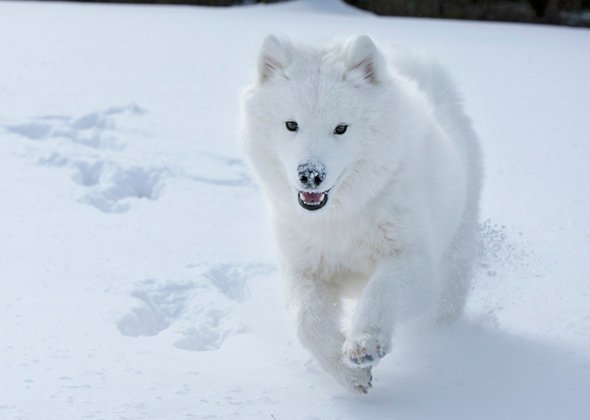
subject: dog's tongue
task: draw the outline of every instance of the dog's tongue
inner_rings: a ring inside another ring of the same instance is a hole
[[[324,193],[308,192],[301,192],[301,195],[304,202],[309,203],[320,203],[323,198]]]

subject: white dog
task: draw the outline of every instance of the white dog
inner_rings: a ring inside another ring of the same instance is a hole
[[[461,315],[469,285],[471,262],[474,252],[481,178],[478,141],[462,108],[460,99],[446,73],[431,60],[406,55],[393,59],[389,68],[369,36],[359,36],[330,48],[307,48],[270,36],[264,40],[259,58],[257,83],[245,93],[243,127],[246,154],[270,202],[270,212],[280,256],[280,265],[299,339],[325,370],[351,391],[366,393],[371,386],[371,369],[389,350],[397,321],[424,314],[447,322]],[[358,299],[347,335],[341,329],[342,298]]]

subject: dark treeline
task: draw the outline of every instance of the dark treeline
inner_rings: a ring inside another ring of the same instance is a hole
[[[580,26],[590,26],[590,0],[422,0],[418,1],[406,0],[345,0],[348,4],[382,15],[405,16],[502,21],[542,23],[560,24]]]
[[[518,22],[543,23],[590,27],[590,0],[344,0],[350,5],[382,15],[442,18]],[[287,0],[74,0],[80,2],[113,3],[164,4],[214,6],[228,6],[261,3],[274,3]]]
[[[62,1],[71,1],[81,3],[113,3],[136,4],[156,4],[179,5],[217,6],[220,7],[261,3],[274,3],[288,0],[59,0]]]

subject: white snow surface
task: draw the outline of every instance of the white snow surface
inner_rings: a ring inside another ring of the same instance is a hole
[[[40,2],[0,2],[0,418],[5,419],[543,419],[590,419],[590,170],[590,82],[590,30],[555,27],[376,17],[334,1],[308,1],[230,8],[89,5]],[[433,53],[451,71],[464,94],[466,107],[483,142],[486,175],[482,206],[482,250],[464,322],[444,332],[403,325],[394,339],[394,349],[374,371],[374,387],[368,396],[352,396],[321,372],[296,340],[286,318],[272,238],[261,193],[249,175],[238,143],[240,91],[255,78],[256,55],[262,38],[270,32],[312,43],[359,33],[369,33],[383,48],[398,46]]]

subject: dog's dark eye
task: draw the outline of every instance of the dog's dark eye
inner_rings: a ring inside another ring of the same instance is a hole
[[[347,128],[348,126],[344,124],[340,124],[336,126],[334,130],[334,134],[340,135],[344,134],[347,130]]]
[[[294,132],[298,131],[298,123],[294,121],[288,121],[284,123],[288,131]]]

